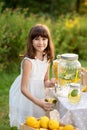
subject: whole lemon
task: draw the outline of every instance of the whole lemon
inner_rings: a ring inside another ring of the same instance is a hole
[[[54,129],[58,129],[59,127],[59,122],[57,120],[51,119],[50,118],[49,125],[49,129],[52,129],[50,130]]]
[[[27,125],[34,128],[40,128],[40,124],[38,120],[34,117],[32,116],[30,116],[26,118],[26,123],[25,121],[26,125]]]
[[[69,124],[70,125],[65,125],[63,129],[64,130],[74,130],[74,126],[73,126]]]
[[[48,128],[49,120],[50,119],[46,116],[42,116],[40,119],[40,127],[44,128]]]

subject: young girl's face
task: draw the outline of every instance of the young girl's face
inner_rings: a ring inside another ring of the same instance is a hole
[[[35,51],[42,52],[46,49],[46,48],[48,44],[48,38],[39,36],[40,37],[35,37],[33,40],[33,47],[37,50]]]

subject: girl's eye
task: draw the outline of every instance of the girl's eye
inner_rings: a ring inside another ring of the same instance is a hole
[[[46,40],[48,38],[43,38],[43,40]]]
[[[44,40],[48,39],[45,37],[41,37],[43,38],[37,37],[33,38],[36,40],[40,40],[40,39]]]
[[[39,38],[37,37],[35,37],[35,40],[39,40]]]

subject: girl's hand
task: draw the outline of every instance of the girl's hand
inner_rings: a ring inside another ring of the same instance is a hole
[[[51,78],[50,83],[50,87],[54,87],[56,83],[56,79],[55,78]]]
[[[41,107],[46,111],[52,111],[54,106],[54,104],[52,103],[46,102],[45,99],[40,99],[40,107]]]

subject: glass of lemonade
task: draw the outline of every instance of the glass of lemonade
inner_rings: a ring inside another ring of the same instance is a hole
[[[70,86],[68,94],[68,98],[69,102],[74,104],[79,103],[80,99],[81,99],[81,95],[80,84],[77,84],[73,83],[71,84],[70,85]]]
[[[56,105],[57,99],[55,96],[55,88],[53,87],[49,88],[46,88],[46,94],[45,101],[47,102],[54,103],[52,104]]]

